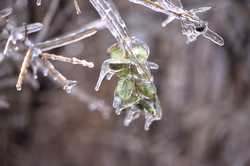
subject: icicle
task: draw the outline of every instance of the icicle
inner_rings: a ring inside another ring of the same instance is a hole
[[[33,64],[32,67],[33,75],[33,77],[36,81],[38,78],[38,67],[37,66]]]
[[[132,123],[131,122],[139,118],[140,117],[140,113],[141,111],[137,108],[133,106],[132,108],[127,111],[126,116],[124,120],[124,126],[128,126]]]
[[[144,130],[148,131],[149,130],[151,125],[153,122],[153,121],[157,120],[149,113],[145,113],[145,121]]]

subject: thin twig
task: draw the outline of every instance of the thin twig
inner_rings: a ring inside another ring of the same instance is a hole
[[[57,55],[54,54],[44,53],[40,55],[43,57],[40,57],[44,60],[51,60],[64,62],[68,63],[81,65],[85,67],[93,68],[94,66],[93,62],[89,62],[85,60],[81,60],[75,57],[71,58]]]
[[[74,0],[74,4],[78,15],[81,14],[81,10],[79,4],[77,0]]]
[[[16,86],[16,89],[19,91],[23,90],[22,89],[22,85],[28,71],[28,67],[30,66],[32,58],[32,49],[29,49],[26,54],[25,56],[22,64],[20,73],[18,79]]]

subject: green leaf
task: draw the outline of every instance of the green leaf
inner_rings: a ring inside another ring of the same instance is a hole
[[[126,79],[122,79],[120,80],[119,80],[117,85],[116,90],[117,95],[121,98],[122,101],[126,101],[130,99],[133,93],[135,86],[134,81]]]
[[[136,56],[139,62],[141,63],[145,63],[147,60],[149,56],[149,55],[146,49],[142,46],[137,46],[133,48],[133,52]]]
[[[112,59],[124,59],[126,56],[123,50],[123,49],[120,48],[118,44],[116,44],[112,45],[108,50],[108,54],[109,53]]]
[[[142,108],[142,110],[146,111],[152,115],[155,116],[157,112],[156,108],[154,108],[154,106],[153,102],[144,100],[141,100],[140,104]]]
[[[155,88],[154,84],[150,83],[144,83],[146,82],[138,84],[137,85],[137,86],[141,94],[146,97],[150,99],[154,99],[154,98],[156,94],[156,86]]]

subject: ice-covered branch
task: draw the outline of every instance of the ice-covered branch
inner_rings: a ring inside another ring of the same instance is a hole
[[[176,5],[171,1],[173,0],[129,0],[129,1],[137,4],[142,5],[153,10],[167,15],[169,17],[162,23],[162,27],[165,27],[170,23],[175,20],[179,20],[181,24],[182,30],[182,34],[186,36],[187,36],[187,43],[193,42],[193,41],[197,40],[197,37],[201,36],[201,35],[206,38],[220,46],[224,46],[224,41],[222,37],[213,31],[208,27],[208,22],[204,21],[198,17],[198,14],[205,12],[211,9],[211,7],[200,7],[202,8],[188,10],[184,9],[181,0],[178,0],[178,4]]]
[[[112,1],[110,0],[89,0],[98,13],[105,24],[107,28],[117,41],[117,43],[111,47],[110,46],[109,53],[111,58],[103,62],[102,67],[98,81],[96,86],[96,90],[98,90],[103,80],[106,78],[110,80],[114,74],[118,77],[118,81],[117,86],[115,90],[113,103],[113,107],[116,109],[116,113],[119,115],[123,110],[127,110],[127,115],[124,121],[124,125],[128,126],[132,121],[138,118],[140,114],[144,114],[145,118],[145,130],[148,130],[152,122],[161,119],[161,109],[158,98],[156,88],[153,82],[153,77],[152,77],[149,64],[147,60],[150,54],[148,46],[143,42],[139,40],[134,37],[129,36],[125,22],[124,22]]]

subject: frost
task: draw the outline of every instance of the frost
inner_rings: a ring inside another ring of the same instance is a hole
[[[188,10],[184,9],[182,4],[180,0],[178,0],[179,4],[178,6],[174,4],[171,0],[128,0],[131,2],[142,5],[155,11],[158,12],[168,15],[168,17],[162,24],[163,27],[167,26],[170,23],[176,19],[180,21],[182,29],[182,34],[186,36],[187,36],[187,43],[193,42],[194,41],[201,35],[206,38],[220,46],[224,46],[224,42],[223,38],[209,28],[207,22],[200,19],[197,15],[197,14],[205,12],[211,9],[211,7],[200,7],[202,8]]]

